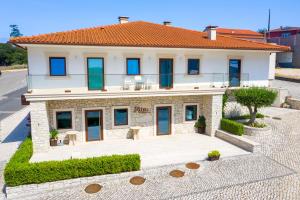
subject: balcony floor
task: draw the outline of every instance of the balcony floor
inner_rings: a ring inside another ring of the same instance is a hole
[[[249,152],[243,150],[220,139],[200,134],[190,133],[192,134],[181,134],[170,136],[160,136],[137,140],[133,140],[129,139],[125,140],[113,140],[97,142],[83,143],[72,145],[59,146],[50,148],[49,152],[45,153],[34,154],[30,162],[37,162],[51,160],[63,160],[73,158],[82,158],[93,157],[116,154],[130,154],[135,153],[140,154],[142,162],[142,168],[145,168],[159,166],[186,162],[202,160],[206,159],[208,152],[212,150],[219,150],[222,157],[237,156],[235,155],[249,154]]]

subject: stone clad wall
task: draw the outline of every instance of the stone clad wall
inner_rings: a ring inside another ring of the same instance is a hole
[[[84,109],[94,109],[101,108],[103,109],[104,121],[103,120],[104,128],[104,140],[117,139],[125,139],[130,137],[129,129],[133,126],[141,126],[139,137],[144,138],[151,137],[156,135],[155,110],[155,106],[172,105],[172,134],[186,134],[195,132],[194,125],[195,122],[184,122],[184,104],[189,103],[193,103],[198,104],[199,114],[206,116],[207,130],[207,134],[213,136],[215,132],[219,127],[222,111],[222,95],[210,95],[202,96],[198,96],[156,97],[130,98],[103,99],[77,100],[59,100],[44,102],[32,102],[32,135],[35,152],[45,152],[49,146],[49,129],[54,128],[53,117],[56,109],[60,110],[65,109],[67,110],[72,109],[74,112],[74,130],[78,131],[77,140],[79,142],[85,142],[85,138]],[[113,106],[125,106],[129,107],[129,119],[130,124],[126,127],[113,127],[112,120]],[[136,106],[148,109],[148,113],[133,112]],[[65,137],[65,133],[59,130],[61,140]]]
[[[208,115],[207,117],[209,133],[210,135],[217,125],[213,125],[219,119],[218,113],[221,114],[221,104],[218,106],[221,97],[212,98],[211,96],[179,96],[177,97],[151,97],[135,98],[113,99],[104,99],[82,100],[72,100],[50,101],[48,102],[49,108],[48,112],[50,121],[50,126],[53,127],[53,113],[55,109],[60,109],[64,108],[69,109],[75,109],[75,129],[82,133],[78,138],[79,141],[85,141],[85,135],[83,114],[82,110],[85,108],[95,108],[99,107],[104,108],[103,114],[104,116],[104,139],[124,139],[129,137],[129,127],[134,126],[141,126],[140,134],[141,138],[153,136],[155,135],[154,121],[155,105],[173,105],[172,111],[173,123],[172,128],[173,134],[194,133],[194,122],[184,122],[184,103],[197,103],[199,106],[200,114]],[[130,126],[123,128],[117,128],[112,126],[112,114],[114,106],[130,106]],[[142,113],[134,112],[134,107],[137,106],[147,108],[150,112],[148,113]],[[209,112],[214,104],[214,113]],[[216,112],[218,116],[212,118],[213,122],[210,119]]]

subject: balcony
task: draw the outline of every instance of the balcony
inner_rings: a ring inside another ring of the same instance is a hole
[[[28,75],[27,79],[28,87],[28,92],[27,97],[46,97],[51,99],[70,98],[83,98],[87,97],[94,98],[133,97],[147,96],[180,95],[209,94],[207,93],[218,92],[223,93],[227,87],[246,87],[250,86],[249,78],[249,74],[238,74],[229,78],[229,74],[225,73],[204,73],[197,75],[177,74],[149,74],[135,75],[113,74],[105,74],[104,76],[91,74],[69,74],[66,76],[56,77],[45,75]]]

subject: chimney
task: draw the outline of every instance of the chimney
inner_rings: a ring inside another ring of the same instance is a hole
[[[217,39],[217,35],[216,30],[217,26],[210,26],[212,25],[208,26],[205,28],[205,30],[208,34],[208,39],[211,40],[216,40]]]
[[[172,24],[173,23],[169,21],[165,21],[164,20],[163,25],[167,26],[171,26]]]
[[[129,17],[124,16],[120,16],[118,17],[119,23],[120,24],[128,23],[129,19],[128,21]]]

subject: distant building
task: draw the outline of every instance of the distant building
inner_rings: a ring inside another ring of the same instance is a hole
[[[220,35],[229,36],[241,39],[254,40],[252,41],[266,42],[264,35],[264,34],[259,33],[251,30],[243,29],[237,29],[221,28],[217,28],[217,33]]]
[[[268,41],[268,42],[288,46],[292,47],[291,48],[291,52],[278,53],[277,56],[277,64],[282,67],[300,67],[300,27],[279,27],[281,28],[274,29],[267,33]]]

